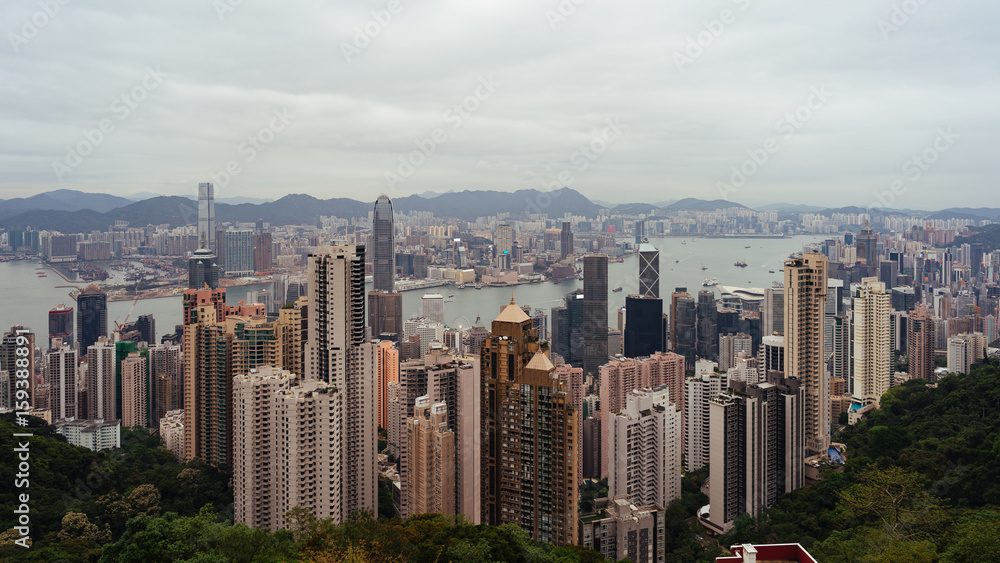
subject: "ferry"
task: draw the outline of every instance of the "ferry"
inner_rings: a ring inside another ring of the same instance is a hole
[[[705,278],[702,285],[705,287],[712,287],[718,285],[718,281],[717,278],[713,277],[708,277],[710,278]]]
[[[623,291],[623,287],[620,286],[613,289],[612,292],[619,292]]]
[[[744,268],[748,266],[748,265],[745,259],[742,259],[733,264],[737,267]]]

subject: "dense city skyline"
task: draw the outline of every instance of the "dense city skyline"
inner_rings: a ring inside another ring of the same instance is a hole
[[[288,7],[222,1],[195,6],[158,6],[154,12],[113,0],[97,6],[60,3],[52,16],[34,4],[2,6],[9,39],[2,55],[8,79],[1,124],[20,133],[0,145],[6,173],[0,198],[9,199],[63,187],[128,195],[142,192],[184,196],[213,173],[218,197],[270,197],[274,191],[311,193],[323,198],[385,192],[394,197],[429,191],[539,188],[553,182],[567,184],[595,200],[655,202],[686,197],[727,198],[753,207],[777,201],[865,206],[897,181],[896,207],[932,208],[948,196],[966,205],[984,204],[994,188],[988,162],[998,115],[992,100],[998,77],[990,70],[998,48],[988,23],[998,16],[996,3],[877,2],[871,5],[729,2],[685,5],[491,2],[468,6],[311,6],[309,19]],[[560,172],[572,173],[572,182],[559,181]],[[745,165],[745,182],[732,169]]]

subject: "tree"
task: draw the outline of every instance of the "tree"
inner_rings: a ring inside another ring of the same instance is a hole
[[[879,523],[885,532],[896,539],[912,539],[926,531],[928,527],[942,518],[939,504],[924,491],[922,477],[918,474],[905,471],[898,467],[892,466],[885,469],[871,468],[860,474],[858,482],[840,493],[838,506],[849,519],[857,519],[867,523]]]
[[[58,534],[58,539],[62,540],[73,539],[80,539],[90,541],[99,544],[110,541],[111,537],[110,531],[106,525],[104,530],[99,529],[97,525],[91,523],[86,514],[77,512],[69,512],[62,518],[62,529]]]

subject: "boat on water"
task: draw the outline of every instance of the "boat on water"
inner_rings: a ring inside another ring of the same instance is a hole
[[[772,274],[776,272],[773,270],[769,270],[769,274],[770,273]]]
[[[708,277],[710,278],[705,278],[702,285],[705,287],[712,287],[718,285],[718,279],[714,277]]]
[[[701,266],[701,270],[707,270],[707,267],[702,264]]]
[[[745,246],[746,250],[747,249],[751,248],[751,246]]]
[[[737,267],[744,268],[748,266],[748,265],[745,259],[742,259],[733,264]]]
[[[619,292],[623,291],[623,287],[620,286],[613,289],[612,292]]]

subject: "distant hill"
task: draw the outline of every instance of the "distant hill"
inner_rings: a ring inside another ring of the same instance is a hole
[[[664,209],[653,204],[639,203],[628,203],[626,204],[621,204],[613,207],[613,211],[625,215],[638,215],[643,214],[650,216],[664,213]]]
[[[679,211],[683,210],[692,211],[714,211],[719,209],[738,208],[747,208],[747,206],[738,203],[725,200],[703,200],[695,198],[685,198],[664,207],[667,211]]]
[[[467,191],[451,193],[430,200],[417,195],[394,199],[392,204],[397,212],[432,211],[438,216],[469,220],[505,212],[521,219],[532,213],[546,213],[553,217],[562,217],[565,213],[594,217],[601,208],[573,189],[565,188],[547,192],[535,190],[521,190],[514,192],[482,191]],[[46,229],[67,232],[85,232],[96,229],[103,230],[118,220],[124,220],[135,226],[167,224],[173,226],[195,223],[197,219],[197,202],[187,197],[175,196],[160,196],[136,202],[118,198],[126,204],[103,212],[56,209],[57,213],[51,211],[29,210],[0,218],[0,227]],[[215,207],[217,222],[251,222],[262,219],[273,224],[314,224],[321,215],[345,218],[366,216],[375,202],[340,198],[322,200],[306,194],[290,194],[278,200],[259,204],[245,203],[234,205],[217,202]]]
[[[935,219],[974,219],[979,220],[986,219],[1000,223],[1000,208],[987,208],[985,207],[979,208],[957,207],[944,209],[933,214],[928,218]]]
[[[991,224],[983,227],[973,227],[969,229],[974,233],[967,237],[957,237],[950,246],[960,246],[964,244],[982,243],[988,253],[1000,248],[1000,224]]]
[[[128,205],[132,201],[126,198],[100,193],[91,193],[74,190],[59,189],[24,198],[16,198],[0,202],[0,220],[26,212],[36,210],[66,211],[91,210],[98,212],[105,212]]]

